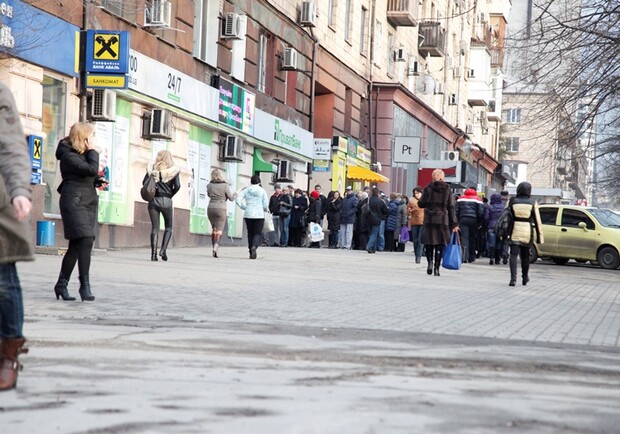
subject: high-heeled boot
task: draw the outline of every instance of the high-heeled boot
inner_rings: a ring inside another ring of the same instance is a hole
[[[151,256],[151,261],[158,261],[157,255],[158,239],[158,234],[156,233],[150,235]]]
[[[214,235],[213,242],[213,257],[218,258],[218,252],[221,235],[217,234],[218,235]]]
[[[171,238],[172,233],[172,229],[166,229],[164,232],[163,236],[161,249],[160,251],[160,255],[163,261],[167,261],[168,260],[167,253],[167,248]]]
[[[514,286],[516,285],[517,275],[517,255],[515,255],[511,254],[509,258],[509,264],[511,277],[510,279],[509,286]]]
[[[435,276],[440,276],[440,268],[442,257],[442,248],[436,246],[435,251],[435,258],[434,267],[433,271]]]
[[[68,291],[68,287],[69,279],[64,277],[60,274],[57,282],[55,285],[54,290],[57,300],[61,298],[65,301],[73,301],[77,298],[70,296]]]
[[[95,300],[95,296],[93,296],[91,290],[89,280],[89,275],[79,276],[80,284],[79,293],[82,301],[93,301]]]
[[[18,373],[22,366],[19,362],[18,358],[20,354],[28,353],[28,348],[22,348],[26,341],[24,338],[2,338],[0,345],[0,391],[9,390],[15,388],[17,383]]]
[[[427,267],[427,274],[430,275],[433,273],[433,248],[429,246],[429,247],[426,248],[426,255],[428,264]]]

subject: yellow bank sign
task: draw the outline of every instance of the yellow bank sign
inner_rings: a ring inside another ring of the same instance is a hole
[[[127,82],[127,77],[124,75],[98,75],[88,74],[86,78],[86,86],[90,88],[126,88],[128,83]]]

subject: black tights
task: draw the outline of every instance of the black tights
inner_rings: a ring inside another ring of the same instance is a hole
[[[528,277],[530,261],[530,245],[518,245],[514,244],[510,246],[510,256],[509,263],[511,275],[511,280],[516,280],[517,276],[517,257],[520,256],[521,262],[522,276],[523,278]]]
[[[157,206],[151,202],[148,207],[148,211],[152,226],[151,234],[158,234],[160,227],[160,212],[163,216],[164,220],[164,225],[166,230],[172,231],[173,221],[173,207],[163,207]]]
[[[63,258],[61,269],[61,274],[64,278],[69,279],[74,269],[76,262],[78,263],[79,276],[88,276],[90,267],[92,250],[95,237],[84,237],[86,238],[81,238],[69,240],[68,249]]]

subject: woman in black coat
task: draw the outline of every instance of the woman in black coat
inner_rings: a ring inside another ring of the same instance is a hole
[[[303,192],[297,188],[294,192],[293,204],[291,212],[291,216],[289,224],[291,245],[295,247],[301,247],[302,230],[305,228],[305,214],[308,204],[307,199],[303,196]]]
[[[332,191],[328,194],[327,201],[327,216],[328,230],[330,231],[329,238],[329,248],[337,248],[340,225],[340,217],[342,206],[342,199],[338,191]]]
[[[425,209],[422,237],[422,242],[425,247],[428,265],[426,274],[440,276],[439,270],[444,246],[450,243],[451,231],[458,231],[458,225],[455,213],[455,205],[454,198],[451,192],[448,184],[444,182],[445,174],[441,169],[437,169],[432,172],[432,182],[425,187],[417,206]]]
[[[93,124],[83,123],[76,123],[71,128],[69,135],[60,141],[55,154],[60,163],[62,181],[58,189],[60,196],[59,202],[65,238],[69,240],[68,249],[63,258],[59,277],[54,289],[56,297],[68,301],[76,300],[68,294],[67,286],[76,263],[78,264],[80,286],[79,293],[82,301],[92,301],[96,298],[92,295],[89,279],[89,272],[93,245],[95,238],[95,227],[97,223],[98,205],[97,187],[107,184],[107,181],[98,177],[99,154],[95,149],[95,133]]]
[[[171,153],[166,150],[158,151],[155,162],[147,167],[147,172],[143,180],[143,185],[149,176],[154,176],[156,181],[156,192],[155,196],[148,204],[148,211],[152,226],[150,238],[151,248],[151,261],[157,261],[157,253],[158,237],[160,226],[160,213],[164,219],[164,231],[160,253],[162,260],[167,262],[167,248],[171,238],[173,227],[173,206],[172,197],[180,190],[180,181],[179,176],[180,170],[174,163]]]

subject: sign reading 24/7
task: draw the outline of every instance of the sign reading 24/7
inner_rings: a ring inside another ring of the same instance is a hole
[[[123,31],[89,30],[86,33],[86,49],[85,68],[87,73],[127,74],[129,71],[129,32]]]

